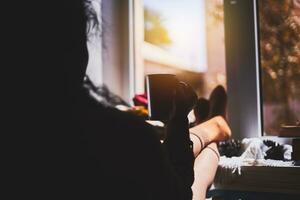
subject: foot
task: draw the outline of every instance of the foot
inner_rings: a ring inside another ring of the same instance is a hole
[[[209,104],[210,109],[209,114],[209,119],[214,117],[217,116],[221,116],[224,118],[226,118],[226,112],[227,98],[227,94],[224,87],[220,85],[213,90],[209,98]]]
[[[195,123],[197,125],[204,122],[208,119],[209,113],[209,101],[207,99],[203,98],[199,98],[197,101],[197,102],[193,110],[196,120]]]

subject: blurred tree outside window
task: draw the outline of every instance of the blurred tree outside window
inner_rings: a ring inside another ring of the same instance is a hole
[[[259,2],[260,47],[262,82],[263,105],[264,117],[264,131],[268,134],[273,135],[277,135],[280,130],[281,125],[286,124],[296,124],[300,117],[300,0],[264,0]]]
[[[162,47],[165,45],[170,45],[172,42],[169,35],[167,28],[165,27],[163,23],[163,19],[162,15],[158,12],[149,8],[145,7],[144,10],[144,33],[145,41],[153,44]]]

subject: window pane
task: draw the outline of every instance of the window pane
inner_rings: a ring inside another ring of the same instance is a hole
[[[260,36],[261,65],[263,96],[264,130],[268,135],[278,135],[281,129],[282,125],[296,125],[300,118],[300,0],[287,0],[279,1],[265,0],[259,2]]]
[[[225,59],[223,17],[223,2],[219,0],[188,0],[184,1],[180,0],[144,0],[144,43],[143,47],[144,67],[145,74],[160,73],[168,73],[177,74],[179,78],[191,84],[196,89],[198,94],[202,96],[207,95],[216,85],[221,84],[225,86]]]
[[[203,0],[191,0],[187,1],[177,0],[167,0],[163,1],[157,0],[144,0],[145,40],[147,43],[147,50],[151,50],[147,54],[154,54],[147,57],[158,58],[164,62],[169,62],[170,64],[183,69],[199,72],[206,71],[207,67],[206,56],[205,25],[205,9]],[[157,54],[154,53],[157,49]]]

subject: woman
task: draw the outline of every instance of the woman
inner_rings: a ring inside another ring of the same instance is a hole
[[[11,54],[13,58],[10,69],[21,70],[16,79],[9,87],[13,90],[16,85],[23,87],[17,95],[6,94],[12,106],[8,116],[18,116],[11,119],[13,125],[9,128],[10,132],[21,136],[14,139],[13,147],[18,153],[11,156],[19,163],[13,165],[16,169],[12,175],[18,179],[13,184],[14,190],[26,197],[41,199],[52,197],[56,199],[151,199],[155,200],[180,199],[192,199],[192,192],[191,187],[194,182],[194,194],[203,199],[205,195],[205,190],[212,180],[216,169],[218,160],[216,142],[230,137],[230,131],[223,117],[216,117],[191,129],[191,136],[188,129],[187,114],[192,105],[185,94],[192,92],[187,88],[178,87],[177,95],[173,114],[168,125],[168,135],[163,145],[158,139],[151,126],[135,116],[102,106],[90,97],[82,86],[87,64],[88,56],[86,44],[86,28],[87,20],[84,1],[78,0],[62,0],[58,2],[54,1],[49,1],[41,3],[25,2],[16,13],[23,21],[25,28],[15,30],[21,37],[20,43],[15,43],[21,48]],[[193,166],[196,157],[195,167],[196,171],[195,182]],[[193,143],[193,149],[191,149],[190,139]],[[23,100],[17,101],[21,96]]]

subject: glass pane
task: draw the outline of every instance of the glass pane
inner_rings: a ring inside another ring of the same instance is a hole
[[[171,62],[177,61],[175,65],[181,68],[194,71],[201,72],[206,71],[207,67],[206,58],[205,23],[205,17],[204,0],[190,0],[186,1],[178,0],[144,0],[144,21],[145,41],[150,44],[160,48],[162,51],[166,53],[165,57],[166,61],[169,58]]]
[[[300,118],[300,0],[285,0],[279,1],[269,0],[259,1],[260,44],[262,84],[264,131],[267,135],[277,135],[281,133],[283,129],[281,128],[287,125],[297,125]]]
[[[177,74],[180,78],[189,83],[197,90],[198,94],[202,96],[208,94],[216,85],[221,84],[225,86],[225,67],[224,38],[222,1],[218,0],[188,0],[184,1],[180,0],[144,0],[144,41],[143,50],[145,75],[155,73],[168,73]]]

